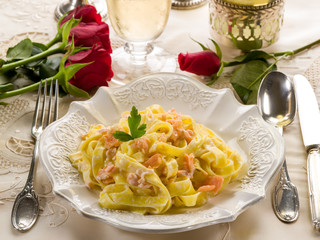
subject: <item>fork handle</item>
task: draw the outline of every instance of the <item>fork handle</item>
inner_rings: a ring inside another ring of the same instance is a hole
[[[26,183],[26,186],[31,184],[32,185],[34,175],[34,171],[37,158],[38,158],[39,152],[39,142],[37,138],[35,140],[35,144],[34,148],[31,162],[29,172]]]

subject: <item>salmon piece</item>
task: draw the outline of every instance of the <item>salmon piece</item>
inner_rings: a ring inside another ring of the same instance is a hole
[[[198,188],[198,191],[201,192],[208,191],[212,191],[216,194],[222,187],[224,180],[224,178],[218,175],[214,176],[208,176],[206,180],[204,182],[202,186]]]
[[[157,168],[162,164],[162,160],[161,155],[160,153],[157,153],[153,155],[143,163],[143,165],[149,168]]]
[[[195,171],[194,160],[194,154],[192,153],[190,154],[185,154],[183,160],[183,166],[185,170],[186,170],[193,175],[194,171]]]
[[[114,147],[119,147],[121,143],[120,141],[113,136],[113,133],[118,129],[112,128],[105,128],[100,130],[100,133],[103,134],[105,141],[105,147],[108,149],[110,149]]]
[[[179,169],[177,173],[179,175],[177,176],[182,176],[191,178],[192,180],[195,169],[194,162],[194,154],[192,153],[190,154],[185,154],[182,160],[182,169]]]
[[[194,137],[194,132],[192,130],[188,129],[189,130],[184,130],[182,131],[184,138],[185,140],[186,138],[187,143],[190,143]]]
[[[140,176],[138,174],[134,173],[129,173],[127,176],[127,181],[130,185],[137,186],[141,188],[145,188],[144,189],[152,187],[152,185],[147,182],[146,181],[144,177],[142,176],[144,175]]]
[[[98,170],[98,172],[96,176],[97,180],[101,181],[102,183],[106,185],[112,182],[114,182],[113,178],[113,174],[117,172],[118,170],[118,168],[116,166],[112,165],[108,165],[103,168]]]
[[[145,154],[147,153],[149,149],[149,145],[150,141],[148,138],[145,138],[141,137],[143,138],[138,138],[134,139],[134,144],[133,142],[132,147],[133,147],[137,149],[143,153]]]
[[[113,147],[109,149],[106,151],[106,159],[109,160],[113,160],[115,157],[117,149],[116,147]]]
[[[176,114],[173,119],[168,119],[167,122],[171,124],[173,127],[173,132],[171,136],[170,135],[170,140],[172,140],[174,145],[178,145],[179,141],[184,139],[188,142],[186,143],[190,143],[193,138],[194,133],[191,129],[185,130],[183,127],[183,122],[181,118],[181,115]]]
[[[178,176],[189,177],[189,172],[188,174],[187,170],[178,170],[177,174]]]
[[[130,185],[137,186],[138,186],[138,184],[139,176],[137,174],[133,173],[129,173],[127,176],[127,181]]]
[[[204,185],[200,187],[199,187],[197,191],[200,192],[205,192],[212,191],[217,187],[214,185]]]
[[[177,118],[179,119],[168,119],[167,122],[171,124],[175,130],[176,129],[181,128],[183,123],[181,119],[182,118]]]

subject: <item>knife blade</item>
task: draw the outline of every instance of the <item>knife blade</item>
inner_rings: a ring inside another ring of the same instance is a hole
[[[320,229],[320,114],[317,100],[314,92],[312,87],[307,79],[302,75],[298,74],[293,77],[298,107],[298,113],[300,122],[300,126],[305,147],[308,154],[307,161],[308,183],[310,206],[312,221],[314,227],[319,231]]]

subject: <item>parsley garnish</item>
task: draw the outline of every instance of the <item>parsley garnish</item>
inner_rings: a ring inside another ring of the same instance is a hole
[[[114,133],[113,134],[114,137],[120,141],[125,142],[132,140],[136,138],[140,138],[142,136],[146,133],[146,124],[142,124],[140,125],[141,120],[141,116],[138,112],[137,108],[134,106],[133,106],[129,116],[128,119],[128,123],[130,130],[130,134],[127,133],[122,131],[117,131]]]

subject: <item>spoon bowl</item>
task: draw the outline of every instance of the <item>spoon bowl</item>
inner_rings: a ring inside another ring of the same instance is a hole
[[[262,81],[258,93],[257,104],[262,118],[267,122],[275,126],[282,135],[283,132],[283,128],[292,122],[296,113],[296,100],[293,85],[289,78],[283,73],[276,71],[271,71]],[[276,215],[281,221],[288,222],[293,222],[298,218],[299,212],[299,200],[297,188],[295,186],[290,180],[286,165],[286,161],[285,159],[283,165],[280,171],[280,177],[274,189],[273,196],[273,208]]]
[[[275,126],[280,127],[284,127],[290,124],[293,120],[296,114],[296,102],[293,85],[288,77],[284,74],[280,72],[274,71],[266,76],[263,80],[260,86],[258,93],[258,97],[257,104],[258,104],[260,113],[265,121]]]

